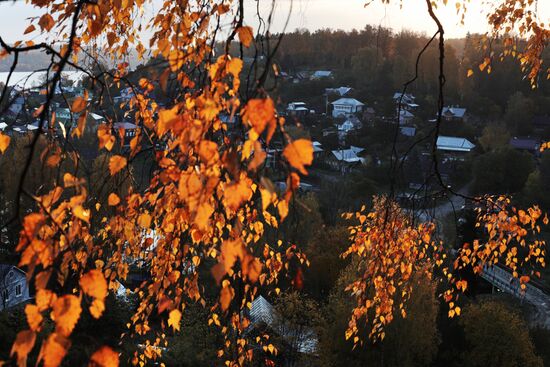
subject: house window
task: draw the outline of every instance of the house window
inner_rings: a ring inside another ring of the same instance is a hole
[[[20,297],[22,294],[22,288],[21,284],[17,284],[15,288],[15,293],[16,297]]]
[[[9,300],[9,293],[7,289],[3,289],[5,290],[2,290],[1,295],[2,295],[2,299],[5,303],[6,302]]]

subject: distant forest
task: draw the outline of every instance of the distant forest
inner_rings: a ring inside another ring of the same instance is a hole
[[[414,76],[416,60],[419,53],[430,38],[417,32],[405,31],[397,33],[385,28],[367,26],[362,30],[348,32],[330,29],[313,32],[301,30],[286,34],[276,56],[282,71],[292,74],[304,70],[330,70],[336,72],[336,79],[332,83],[353,87],[366,102],[387,100],[390,95],[402,88],[404,83]],[[499,39],[482,44],[483,35],[472,35],[460,39],[450,39],[446,41],[445,60],[446,79],[445,94],[448,104],[459,104],[468,106],[471,112],[483,117],[496,117],[503,113],[506,107],[509,97],[519,91],[533,99],[538,109],[535,114],[550,114],[550,101],[545,96],[550,95],[550,83],[542,72],[537,90],[532,90],[517,61],[509,57],[500,58],[503,47]],[[435,105],[437,90],[438,51],[437,42],[433,42],[420,59],[418,80],[409,87],[408,91],[420,97],[424,103]],[[492,61],[490,74],[487,67],[482,73],[478,67],[486,57],[490,57]],[[550,64],[550,53],[547,49],[544,56],[544,65]],[[466,77],[470,68],[475,73],[470,77]]]

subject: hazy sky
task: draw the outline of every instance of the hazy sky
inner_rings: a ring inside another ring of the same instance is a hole
[[[354,29],[361,29],[368,24],[389,27],[395,30],[408,29],[432,34],[436,29],[427,13],[425,0],[403,0],[401,9],[399,0],[392,1],[392,5],[383,5],[381,0],[374,0],[369,6],[365,7],[366,0],[276,0],[277,5],[272,30],[277,32],[282,30],[288,14],[289,9],[292,3],[292,11],[287,30],[293,30],[297,28],[305,28],[312,30],[323,28],[329,28],[349,30]],[[495,0],[471,0],[464,27],[459,24],[459,18],[456,14],[455,0],[448,0],[449,6],[438,9],[438,14],[443,22],[447,33],[447,37],[459,37],[464,35],[468,32],[486,32],[486,24],[485,17],[486,11]],[[23,1],[11,2],[0,2],[0,35],[8,41],[18,40],[29,22],[24,19],[41,14],[41,12]],[[550,0],[539,0],[539,19],[544,22],[550,22]],[[249,25],[257,25],[254,20],[255,14],[256,0],[245,0],[249,9],[245,17]],[[271,6],[272,0],[260,0],[260,11],[265,15]],[[153,0],[153,4],[146,13],[154,14],[154,8],[158,6],[160,0]]]

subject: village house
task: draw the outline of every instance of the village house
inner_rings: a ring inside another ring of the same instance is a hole
[[[245,333],[250,333],[256,330],[264,331],[268,329],[275,333],[284,340],[288,346],[296,352],[306,354],[313,354],[317,351],[318,343],[318,339],[314,329],[292,324],[279,315],[276,309],[261,295],[252,302],[249,310],[245,311],[250,320],[250,324]]]
[[[540,149],[540,142],[538,139],[527,137],[512,137],[509,142],[510,146],[517,150],[529,152],[533,154],[538,154]]]
[[[0,264],[0,311],[17,305],[27,301],[30,299],[29,290],[25,272],[15,266],[6,264]]]
[[[314,141],[312,142],[313,148],[314,162],[319,161],[322,157],[324,153],[324,150],[321,143],[317,141]]]
[[[363,149],[361,148],[354,147],[347,149],[333,150],[330,155],[328,155],[325,161],[332,169],[338,171],[342,174],[348,173],[361,166],[364,162],[364,158],[362,158],[357,155],[360,151],[357,149]]]
[[[402,125],[407,125],[411,124],[415,117],[410,111],[402,109],[399,113],[399,120],[398,124],[401,126]]]
[[[347,117],[357,113],[361,113],[365,105],[361,102],[356,99],[352,98],[341,98],[331,103],[333,107],[332,115],[334,118],[343,117]]]
[[[311,75],[310,80],[317,80],[327,78],[331,78],[333,75],[332,71],[323,70],[320,70],[316,71]]]
[[[113,126],[114,130],[118,132],[122,137],[123,134],[124,138],[124,146],[129,146],[131,140],[136,136],[137,132],[138,126],[133,123],[129,122],[117,122],[113,124]]]
[[[455,121],[460,122],[465,121],[466,113],[466,108],[462,108],[457,106],[447,106],[449,107],[444,107],[442,111],[442,118],[446,121]]]
[[[330,96],[332,95],[340,97],[344,97],[349,94],[352,90],[352,88],[350,87],[340,87],[336,88],[326,88],[325,91],[325,95]]]
[[[304,102],[292,102],[288,104],[287,109],[287,113],[289,116],[298,117],[303,117],[307,115],[310,111],[309,110]]]
[[[471,152],[476,146],[467,139],[459,137],[439,136],[437,140],[437,150],[444,151],[444,152],[461,153]]]
[[[404,94],[401,92],[397,92],[393,94],[393,99],[396,104],[397,107],[399,107],[399,103],[401,103],[401,109],[409,110],[413,110],[419,107],[419,105],[415,103],[415,97],[411,94],[406,93]]]

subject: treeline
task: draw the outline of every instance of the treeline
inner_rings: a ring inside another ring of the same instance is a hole
[[[331,70],[337,73],[333,85],[345,85],[354,87],[367,102],[381,101],[402,88],[404,83],[414,77],[417,57],[430,38],[426,35],[408,31],[394,32],[386,28],[367,26],[362,30],[345,31],[325,29],[312,32],[300,30],[285,34],[277,54],[277,61],[283,71],[293,74],[306,70]],[[509,96],[519,91],[537,100],[535,104],[542,110],[536,112],[545,114],[550,113],[548,94],[550,86],[545,74],[540,76],[538,88],[533,91],[521,70],[519,61],[509,57],[499,58],[504,46],[499,38],[484,44],[482,35],[469,35],[462,39],[447,40],[445,50],[445,94],[448,104],[459,104],[468,106],[472,112],[482,117],[495,118],[504,112]],[[419,62],[418,77],[414,83],[410,85],[409,90],[423,101],[434,105],[437,98],[439,51],[435,40],[425,51]],[[491,72],[487,73],[488,67],[482,73],[478,67],[488,55],[492,57]],[[550,62],[550,53],[547,49],[544,54],[545,64]],[[470,69],[475,72],[471,77],[466,76]]]

